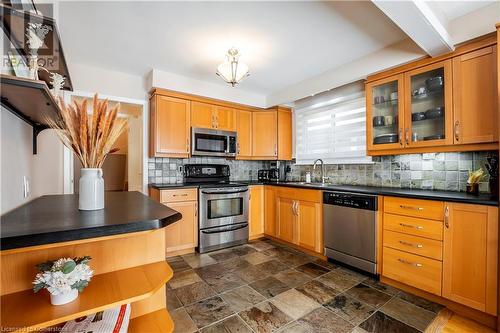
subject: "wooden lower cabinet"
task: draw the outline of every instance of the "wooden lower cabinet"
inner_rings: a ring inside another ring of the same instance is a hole
[[[323,253],[322,215],[321,196],[321,191],[284,188],[278,188],[274,193],[274,203],[270,200],[266,201],[266,206],[271,205],[275,208],[276,224],[275,222],[276,230],[275,237],[279,239],[299,246],[302,248],[319,253]],[[266,229],[265,233],[268,234]]]
[[[446,203],[449,214],[448,221],[445,221],[444,236],[443,267],[443,296],[454,301],[496,316],[497,304],[497,272],[498,250],[498,208],[489,206],[474,205],[453,203]]]
[[[404,201],[400,198],[384,197],[382,275],[390,279],[427,292],[491,315],[496,316],[497,312],[498,241],[498,208],[492,206],[422,200],[416,201]],[[418,208],[406,210],[405,205]],[[436,208],[442,207],[442,212]]]
[[[295,238],[296,231],[295,230],[296,219],[295,210],[296,201],[291,199],[279,197],[276,199],[278,228],[277,237],[282,240],[292,243],[296,243]]]
[[[165,228],[166,234],[166,252],[167,256],[174,252],[185,250],[194,249],[197,245],[198,232],[197,213],[198,201],[187,201],[185,202],[180,202],[164,203],[169,207],[181,213],[183,218],[179,221],[170,225]]]
[[[249,208],[249,238],[250,240],[258,238],[264,236],[264,216],[265,212],[264,207],[264,185],[259,185],[255,186],[249,186],[250,193]]]
[[[305,201],[299,201],[297,205],[297,242],[299,246],[321,254],[323,251],[323,239],[321,230],[322,228],[322,220],[321,203]]]
[[[441,295],[441,288],[442,262],[440,261],[431,259],[386,247],[384,247],[383,264],[383,268],[384,276],[436,295]]]
[[[276,196],[277,188],[270,186],[265,186],[264,189],[264,232],[265,234],[273,237],[277,237],[277,228],[276,213],[277,209],[276,200]]]
[[[198,213],[197,188],[169,190],[161,190],[150,188],[150,196],[154,199],[181,213],[182,219],[166,227],[165,226],[166,248],[166,256],[171,256],[183,253],[193,252],[198,243]]]

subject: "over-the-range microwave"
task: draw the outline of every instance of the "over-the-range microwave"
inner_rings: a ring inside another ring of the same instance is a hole
[[[237,146],[237,133],[232,131],[226,131],[202,128],[192,128],[192,147],[191,154],[195,156],[211,156],[234,157],[236,156]]]

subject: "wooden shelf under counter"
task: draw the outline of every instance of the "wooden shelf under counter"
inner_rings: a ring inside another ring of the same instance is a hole
[[[163,309],[157,311],[140,316],[135,318],[130,321],[128,329],[128,333],[140,333],[144,332],[153,333],[157,333],[172,332],[174,328],[174,323],[167,310]]]
[[[50,304],[48,295],[35,294],[32,290],[26,290],[1,296],[1,328],[17,328],[14,332],[19,331],[30,331],[47,327],[71,320],[76,318],[137,301],[148,298],[165,285],[173,274],[172,270],[166,262],[157,262],[101,274],[94,276],[89,284],[75,301],[61,306],[54,306]],[[139,320],[143,315],[133,320]]]

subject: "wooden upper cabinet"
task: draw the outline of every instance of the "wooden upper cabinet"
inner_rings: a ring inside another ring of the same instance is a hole
[[[190,145],[190,101],[182,99],[169,97],[158,95],[151,96],[150,111],[150,157],[170,157],[185,158],[189,157]]]
[[[192,102],[191,107],[191,126],[197,128],[215,128],[214,106],[210,104],[198,102]]]
[[[453,58],[453,87],[454,127],[454,142],[459,144],[480,143],[498,141],[498,123],[497,86],[497,45],[488,47]]]
[[[238,110],[236,112],[236,121],[237,143],[237,159],[250,159],[252,155],[252,111]]]
[[[249,239],[254,239],[263,236],[264,232],[264,185],[258,185],[256,186],[250,186],[249,214]]]
[[[254,159],[261,159],[266,160],[273,159],[277,159],[278,154],[277,137],[277,111],[254,111],[252,114],[252,155]]]
[[[453,114],[452,91],[452,61],[450,59],[443,61],[409,71],[405,75],[405,117],[404,121],[405,125],[404,139],[406,147],[426,147],[440,145],[448,145],[453,144]]]
[[[421,153],[430,152],[494,150],[498,149],[498,101],[497,46],[490,36],[461,46],[453,52],[438,57],[419,60],[369,77],[366,84],[367,140],[368,155],[390,155],[408,153]]]
[[[219,106],[215,106],[215,128],[219,130],[234,131],[236,130],[236,111],[232,108]]]
[[[400,74],[366,84],[366,101],[367,123],[366,127],[367,139],[367,147],[368,151],[389,149],[400,149],[404,147],[404,118],[403,113],[404,101],[404,76]]]
[[[236,114],[234,109],[227,107],[220,106],[199,102],[192,102],[191,111],[191,119],[192,127],[208,128],[221,130],[234,131],[236,130]]]
[[[292,111],[286,108],[278,107],[277,114],[277,131],[278,149],[278,153],[277,160],[292,160]]]
[[[445,210],[446,215],[444,233],[443,268],[443,283],[442,296],[475,309],[496,315],[497,303],[497,271],[498,249],[498,207],[451,203],[446,203]]]

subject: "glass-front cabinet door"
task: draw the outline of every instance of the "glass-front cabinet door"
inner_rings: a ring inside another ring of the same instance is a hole
[[[413,147],[443,145],[453,143],[452,131],[452,102],[451,59],[434,64],[416,69],[405,74],[405,90],[406,94],[405,107],[405,147]]]
[[[367,126],[367,151],[374,150],[399,149],[404,147],[403,134],[403,127],[404,118],[402,115],[403,104],[402,100],[403,94],[403,74],[393,76],[366,84]]]

